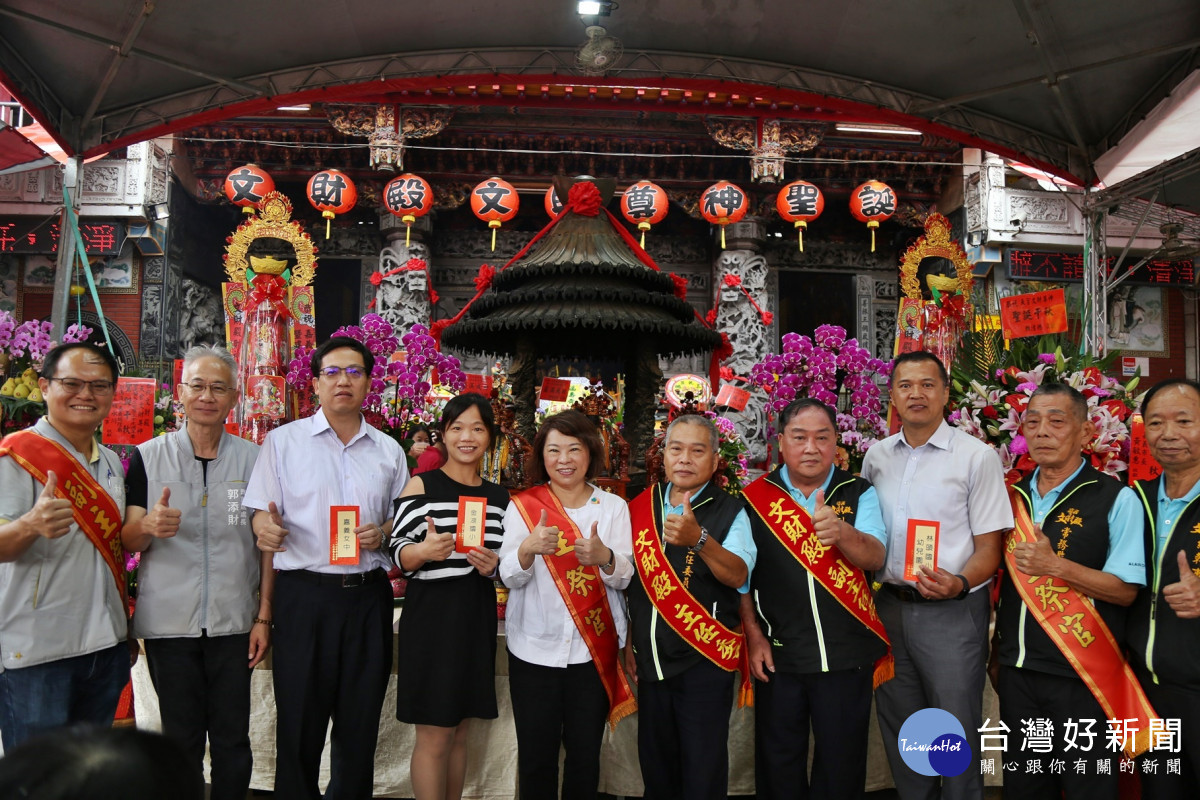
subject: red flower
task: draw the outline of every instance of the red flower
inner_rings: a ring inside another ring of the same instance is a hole
[[[993,406],[987,406],[981,409],[981,415],[989,419],[996,420],[999,416],[997,409]]]
[[[687,279],[679,275],[670,272],[670,277],[674,285],[673,291],[675,296],[680,299],[686,301],[687,291]]]
[[[1123,422],[1129,416],[1130,412],[1129,408],[1121,400],[1115,399],[1109,399],[1100,404],[1106,408],[1113,417]]]
[[[1098,367],[1090,366],[1083,370],[1085,378],[1090,385],[1100,385],[1103,376]]]
[[[1019,392],[1007,395],[1005,400],[1011,407],[1019,413],[1024,413],[1029,400],[1029,395]]]
[[[579,214],[586,216],[597,216],[601,206],[600,193],[595,184],[590,182],[583,182],[571,185],[568,195],[567,208]]]
[[[370,281],[373,286],[378,286],[382,283],[383,277],[382,273],[378,271],[374,271],[370,277]]]
[[[730,287],[737,287],[741,285],[741,280],[740,276],[733,274],[726,274],[723,280],[724,284]]]

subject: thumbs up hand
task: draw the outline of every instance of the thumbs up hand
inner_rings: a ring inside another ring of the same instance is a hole
[[[558,544],[559,530],[557,526],[548,525],[548,513],[543,510],[538,521],[529,535],[521,544],[518,549],[518,555],[523,565],[527,559],[531,565],[533,556],[554,554],[557,550]]]
[[[1019,542],[1014,549],[1014,556],[1018,569],[1025,574],[1032,577],[1045,576],[1054,576],[1061,565],[1061,560],[1057,555],[1051,545],[1050,541],[1044,534],[1040,525],[1035,525],[1034,530],[1035,538],[1034,542]]]
[[[260,510],[255,513],[252,522],[252,527],[256,537],[259,550],[266,552],[285,552],[284,541],[289,532],[284,526],[282,518],[275,503],[271,502],[266,512]]]
[[[685,492],[683,497],[682,514],[670,514],[665,517],[663,527],[664,541],[669,544],[692,548],[698,543],[701,533],[701,527],[696,518],[690,503],[691,492]]]
[[[455,536],[454,532],[444,533],[437,533],[432,517],[426,516],[427,527],[425,537],[420,544],[422,558],[426,561],[444,561],[454,552],[455,544]]]
[[[1185,551],[1180,550],[1177,555],[1180,574],[1180,581],[1169,585],[1163,588],[1164,598],[1179,618],[1190,619],[1200,618],[1200,579],[1193,571]]]
[[[59,538],[69,532],[73,521],[73,507],[71,501],[57,496],[57,475],[52,471],[48,471],[46,483],[35,504],[22,518],[37,534],[49,539]]]
[[[593,521],[589,531],[584,531],[575,543],[575,554],[582,566],[597,566],[609,563],[611,556],[611,551],[601,540],[598,535],[598,523]]]
[[[181,519],[181,510],[169,508],[170,492],[169,487],[164,487],[161,496],[144,520],[143,529],[157,539],[174,537],[179,530]]]
[[[834,546],[839,544],[847,528],[845,524],[831,507],[825,504],[823,489],[818,489],[816,495],[815,506],[812,519],[816,536],[823,545]]]

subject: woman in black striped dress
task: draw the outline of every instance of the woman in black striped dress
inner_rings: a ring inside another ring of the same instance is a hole
[[[466,769],[467,722],[470,718],[493,719],[497,717],[494,670],[496,647],[496,600],[493,581],[499,564],[497,552],[503,540],[502,519],[509,500],[506,490],[479,477],[479,463],[494,439],[494,419],[489,401],[479,394],[462,394],[447,402],[439,427],[447,452],[447,462],[439,469],[413,477],[401,495],[392,530],[393,558],[410,579],[398,630],[399,652],[397,719],[416,725],[416,742],[411,759],[410,773],[416,800],[438,800],[461,797]],[[454,548],[461,498],[477,498],[486,503],[484,545],[460,553]]]

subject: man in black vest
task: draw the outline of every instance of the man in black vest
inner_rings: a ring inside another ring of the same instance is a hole
[[[1148,447],[1164,471],[1157,479],[1136,482],[1135,487],[1147,512],[1145,546],[1147,588],[1140,593],[1130,612],[1128,635],[1133,666],[1153,706],[1168,725],[1178,722],[1180,732],[1169,740],[1170,732],[1155,739],[1141,766],[1143,798],[1155,800],[1166,798],[1194,798],[1200,781],[1200,576],[1200,437],[1200,384],[1190,380],[1172,379],[1158,384],[1147,393],[1142,405]],[[1153,772],[1146,770],[1155,761]]]
[[[868,482],[833,466],[838,440],[835,411],[815,399],[792,401],[778,416],[778,446],[783,465],[745,490],[758,556],[749,593],[741,597],[741,614],[748,641],[751,669],[756,679],[755,736],[756,797],[761,798],[845,798],[862,798],[865,784],[874,664],[887,653],[887,643],[838,601],[833,592],[847,587],[848,570],[836,572],[833,581],[808,564],[802,547],[788,547],[788,496],[808,514],[823,557],[843,559],[858,568],[859,588],[869,598],[870,588],[860,570],[877,570],[885,561],[886,533],[875,492]],[[810,722],[816,738],[811,782],[807,767]]]
[[[1052,576],[1092,601],[1119,644],[1123,638],[1125,611],[1144,582],[1141,510],[1135,494],[1117,480],[1094,469],[1080,453],[1094,433],[1086,399],[1075,389],[1062,383],[1046,383],[1033,392],[1024,415],[1022,431],[1037,469],[1016,484],[1013,502],[1023,504],[1035,526],[1036,542],[1017,542],[1012,551],[1017,570],[1029,577]],[[1107,748],[1106,713],[1085,680],[1043,628],[1016,588],[1012,571],[1005,570],[997,612],[993,658],[999,665],[998,688],[1002,721],[1011,730],[1005,762],[1015,761],[1017,769],[1003,772],[1005,793],[1028,800],[1070,798],[1113,800],[1119,795],[1117,755]],[[1055,599],[1053,590],[1043,588],[1032,601],[1053,613]],[[1082,774],[1075,767],[1076,759],[1086,759]],[[1107,773],[1097,769],[1100,761],[1107,761]],[[1017,742],[1033,743],[1032,748],[1018,747]]]
[[[637,581],[630,583],[628,601],[631,623],[625,654],[626,669],[639,688],[638,748],[646,799],[725,800],[728,786],[728,724],[733,702],[734,675],[717,665],[692,642],[676,633],[648,595],[640,563]],[[747,592],[756,552],[747,515],[739,498],[720,490],[712,479],[719,464],[719,436],[715,425],[706,417],[690,414],[677,417],[667,429],[664,442],[665,482],[646,488],[652,499],[653,530],[661,532],[664,555],[685,588],[717,622],[729,629],[739,629],[739,592]],[[640,496],[630,504],[635,532],[648,527],[637,512]]]

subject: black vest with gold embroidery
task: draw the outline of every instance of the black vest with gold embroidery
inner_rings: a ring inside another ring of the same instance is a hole
[[[1119,481],[1085,465],[1078,475],[1064,487],[1042,523],[1043,532],[1058,555],[1092,569],[1103,570],[1109,551],[1109,531],[1108,516],[1123,486]],[[1001,587],[996,623],[999,641],[998,656],[999,664],[1068,677],[1076,677],[1077,673],[1026,607],[1013,584],[1011,575],[1006,569]],[[1126,608],[1096,599],[1095,605],[1119,645],[1123,644]],[[1017,501],[1024,503],[1033,517],[1031,484],[1034,477],[1031,473],[1015,485]]]
[[[886,652],[884,643],[819,584],[770,530],[758,514],[750,513],[750,519],[758,554],[751,584],[751,592],[760,626],[770,642],[776,670],[791,673],[812,673],[870,667]],[[860,498],[870,487],[870,482],[835,468],[825,500],[844,522],[853,526]],[[788,492],[780,468],[761,478]]]
[[[1147,570],[1147,586],[1140,591],[1130,611],[1128,630],[1131,663],[1142,679],[1184,688],[1190,693],[1200,696],[1200,618],[1182,619],[1172,610],[1163,597],[1163,588],[1180,581],[1178,553],[1183,550],[1192,569],[1200,569],[1200,498],[1193,499],[1175,520],[1161,555],[1156,561],[1154,543],[1163,520],[1157,519],[1159,491],[1162,476],[1149,481],[1137,481],[1133,487],[1143,505],[1146,516],[1145,543]]]
[[[628,604],[631,621],[631,635],[637,661],[639,682],[659,680],[658,669],[663,679],[670,678],[707,659],[661,619],[655,619],[656,612],[637,574],[628,587]],[[702,558],[696,555],[689,559],[690,548],[664,543],[663,549],[669,563],[694,597],[722,623],[731,629],[740,630],[739,593],[737,588],[729,587],[717,580]],[[740,498],[722,491],[710,482],[691,504],[698,523],[709,532],[709,538],[718,542],[724,542],[735,517],[745,509]],[[653,493],[651,503],[657,530],[662,534],[664,502],[667,485],[660,483],[645,490]]]

